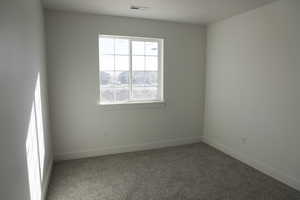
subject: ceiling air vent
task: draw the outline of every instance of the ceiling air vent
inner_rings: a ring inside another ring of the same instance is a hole
[[[149,9],[149,7],[141,6],[132,5],[131,7],[130,5],[130,9],[133,10],[144,10]]]

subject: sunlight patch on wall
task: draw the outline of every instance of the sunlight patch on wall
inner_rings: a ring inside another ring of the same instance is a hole
[[[44,134],[43,119],[42,112],[41,93],[40,82],[40,78],[38,74],[37,83],[36,81],[35,96],[34,103],[35,107],[35,111],[37,127],[37,131],[38,137],[37,136],[38,141],[39,153],[39,158],[41,174],[43,174],[44,170],[45,149]],[[43,176],[41,176],[41,181],[43,178]]]
[[[28,175],[30,191],[30,200],[41,200],[42,184],[43,175],[44,169],[45,153],[44,132],[42,112],[40,80],[39,73],[36,82],[34,99],[32,105],[30,118],[27,135],[26,144],[26,155],[27,159]]]
[[[38,146],[37,144],[36,123],[35,111],[34,107],[34,103],[33,102],[31,113],[30,120],[26,142],[27,165],[28,169],[28,176],[29,180],[30,194],[31,200],[40,200],[41,196],[41,182],[39,164]]]

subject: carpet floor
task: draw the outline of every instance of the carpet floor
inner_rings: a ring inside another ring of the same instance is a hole
[[[195,144],[145,151],[97,157],[67,161],[55,162],[48,191],[47,200],[300,200],[300,192],[295,190],[248,166],[203,143]]]

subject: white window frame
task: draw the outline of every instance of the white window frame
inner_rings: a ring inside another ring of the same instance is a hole
[[[164,58],[163,60],[164,54],[164,39],[160,38],[138,37],[133,36],[129,36],[111,35],[99,34],[98,37],[98,48],[99,62],[98,66],[99,74],[99,105],[106,105],[139,104],[144,104],[159,103],[163,103],[165,102],[164,97]],[[108,38],[121,39],[125,39],[129,40],[129,94],[129,100],[126,102],[122,102],[102,103],[101,100],[101,73],[100,58],[101,60],[100,53],[101,49],[100,48],[99,42],[100,38]],[[157,85],[158,91],[158,100],[133,100],[132,97],[132,45],[132,41],[154,42],[158,42],[158,56],[157,54],[158,62],[158,87]]]

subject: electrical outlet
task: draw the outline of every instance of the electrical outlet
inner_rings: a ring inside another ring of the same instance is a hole
[[[109,132],[108,131],[104,131],[103,134],[103,136],[108,136],[109,134]]]
[[[242,137],[241,140],[242,144],[246,144],[247,142],[247,138],[246,137]]]

